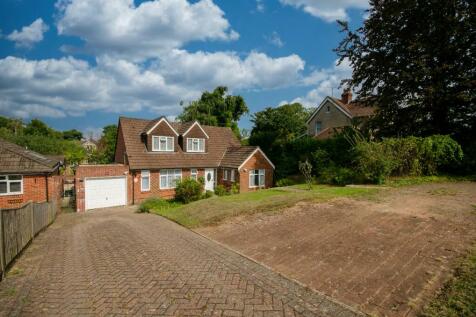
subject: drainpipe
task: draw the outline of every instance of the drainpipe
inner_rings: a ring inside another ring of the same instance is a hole
[[[135,170],[132,174],[132,205],[135,205],[135,180],[136,174]]]

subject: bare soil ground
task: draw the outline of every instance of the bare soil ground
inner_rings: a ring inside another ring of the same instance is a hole
[[[279,214],[269,215],[258,214],[233,218],[222,225],[197,229],[198,232],[227,245],[289,277],[297,280],[316,290],[370,314],[381,316],[415,316],[418,312],[450,275],[458,260],[476,239],[476,183],[472,182],[430,184],[381,190],[377,197],[370,200],[343,198],[324,203],[299,203]]]

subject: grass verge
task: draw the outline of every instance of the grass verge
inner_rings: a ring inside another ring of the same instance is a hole
[[[474,316],[476,309],[476,245],[472,250],[469,255],[461,264],[457,269],[452,279],[445,284],[440,294],[425,307],[420,315],[422,317],[466,317]]]
[[[338,187],[315,185],[311,191],[303,190],[292,190],[280,188],[275,188],[234,195],[208,198],[185,205],[174,202],[161,201],[160,205],[150,207],[151,212],[163,216],[188,228],[194,228],[218,224],[229,218],[241,215],[261,212],[270,213],[278,212],[284,208],[291,206],[301,201],[323,201],[339,197],[364,197],[376,193],[377,189]]]
[[[454,182],[465,181],[476,181],[476,176],[461,176],[439,175],[432,176],[420,176],[398,177],[393,177],[388,179],[385,183],[386,186],[397,187],[416,185],[428,183]]]

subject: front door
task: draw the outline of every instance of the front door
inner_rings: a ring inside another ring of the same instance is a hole
[[[213,169],[205,169],[205,190],[209,190],[212,191],[214,190],[215,178],[215,170]]]

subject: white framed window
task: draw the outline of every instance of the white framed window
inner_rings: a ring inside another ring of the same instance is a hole
[[[150,171],[146,170],[142,170],[141,173],[141,192],[150,191]]]
[[[235,170],[233,169],[231,170],[230,171],[230,180],[233,182],[235,182]]]
[[[249,186],[250,188],[261,187],[265,186],[265,170],[263,169],[253,169],[255,170],[250,170],[249,175]]]
[[[173,152],[174,150],[174,137],[164,136],[152,136],[152,151],[156,151]]]
[[[163,169],[161,170],[160,171],[160,189],[172,189],[176,187],[176,181],[182,179],[182,173],[181,169]]]
[[[223,180],[228,180],[228,175],[229,171],[228,169],[224,169],[223,172]]]
[[[187,152],[205,152],[205,139],[201,138],[187,138]]]
[[[317,134],[321,132],[322,128],[322,123],[319,121],[315,123],[315,133]]]
[[[22,194],[23,192],[23,176],[21,175],[0,175],[0,195],[9,195]]]
[[[190,177],[195,180],[198,180],[198,170],[196,169],[191,169],[190,172]]]

